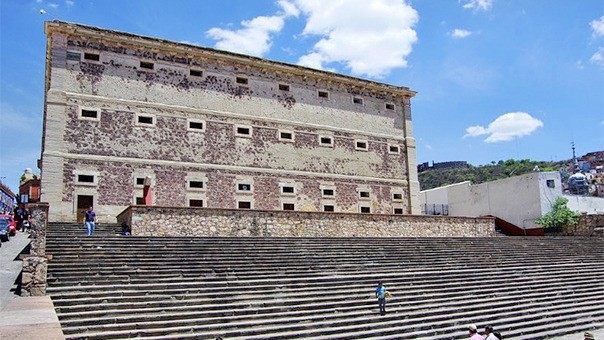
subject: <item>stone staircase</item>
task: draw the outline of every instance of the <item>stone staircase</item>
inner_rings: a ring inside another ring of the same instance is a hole
[[[118,236],[119,226],[101,224],[93,237],[86,237],[83,225],[51,224],[48,231],[47,252],[54,256],[48,267],[48,293],[52,298],[66,338],[116,339],[137,337],[147,339],[340,339],[467,339],[465,324],[474,323],[481,327],[491,324],[508,339],[542,339],[604,327],[604,259],[602,238],[498,237],[494,238],[181,238]],[[393,296],[388,300],[386,316],[379,316],[374,291],[377,280],[382,280]]]

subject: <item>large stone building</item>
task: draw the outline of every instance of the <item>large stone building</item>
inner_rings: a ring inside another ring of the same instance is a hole
[[[42,201],[50,203],[50,221],[74,221],[80,210],[93,203],[102,220],[111,221],[128,205],[143,203],[143,186],[149,184],[151,204],[159,206],[195,206],[236,209],[319,211],[390,214],[419,214],[415,143],[412,132],[410,99],[416,94],[407,88],[196,46],[76,24],[55,21],[44,24],[47,38],[47,56],[42,154],[40,163],[42,172]]]

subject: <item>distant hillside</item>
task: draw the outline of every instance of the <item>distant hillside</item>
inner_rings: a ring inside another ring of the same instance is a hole
[[[466,181],[470,181],[475,184],[502,179],[527,173],[534,171],[536,165],[542,171],[557,171],[568,163],[568,161],[554,162],[549,162],[525,160],[510,160],[505,161],[501,160],[497,163],[489,165],[477,166],[470,165],[468,168],[436,169],[427,170],[419,173],[420,190],[425,190],[435,188],[446,185]]]

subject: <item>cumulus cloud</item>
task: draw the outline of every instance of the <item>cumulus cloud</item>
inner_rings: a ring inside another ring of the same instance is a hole
[[[465,30],[461,29],[454,29],[454,30],[450,32],[450,36],[454,38],[459,39],[465,38],[472,34],[472,32],[470,31]]]
[[[463,8],[477,11],[481,10],[483,11],[487,11],[491,9],[493,4],[494,0],[468,0],[463,6]]]
[[[217,41],[215,47],[219,49],[258,56],[262,56],[270,50],[271,43],[270,39],[272,34],[280,32],[283,27],[286,18],[299,15],[299,10],[291,3],[283,0],[276,3],[281,7],[281,12],[271,16],[259,16],[251,20],[241,22],[243,28],[236,30],[230,30],[219,28],[212,28],[206,32],[207,36]]]
[[[411,53],[413,44],[417,42],[417,34],[413,28],[419,18],[417,11],[403,1],[397,0],[332,0],[328,1],[318,0],[294,0],[295,4],[308,19],[302,34],[307,37],[314,36],[321,37],[309,53],[299,58],[298,63],[304,66],[322,69],[326,69],[330,63],[338,63],[349,69],[354,74],[380,78],[388,74],[393,68],[406,67],[407,63],[406,57]]]
[[[66,0],[65,2],[67,6],[68,7],[69,7],[73,6],[75,2],[73,1],[75,0]]]
[[[604,36],[604,16],[603,16],[599,18],[601,19],[594,20],[590,22],[590,25],[593,31],[593,35],[597,37],[599,37]]]
[[[468,127],[466,130],[466,135],[463,137],[475,137],[484,135],[488,135],[484,142],[491,143],[508,141],[532,134],[534,131],[543,126],[543,122],[533,117],[529,114],[524,112],[512,112],[501,115],[486,127],[478,125]]]
[[[48,3],[48,5],[47,3],[48,7],[55,9],[56,9],[60,6],[58,4],[54,3]]]

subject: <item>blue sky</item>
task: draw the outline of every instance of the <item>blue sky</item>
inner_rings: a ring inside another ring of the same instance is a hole
[[[1,0],[0,5],[0,179],[14,191],[18,190],[18,179],[27,166],[37,173],[36,162],[40,157],[44,87],[45,50],[44,21],[55,19],[248,54],[283,62],[322,69],[409,88],[419,93],[412,100],[413,122],[418,162],[464,160],[476,166],[505,159],[562,160],[571,158],[571,141],[575,143],[579,155],[604,149],[604,3],[600,0],[329,0],[207,0],[201,1],[119,0]]]

